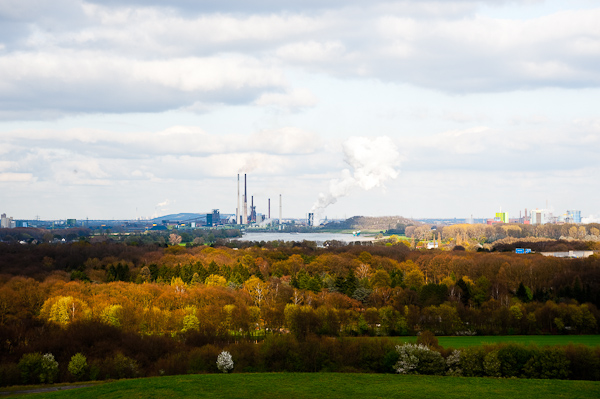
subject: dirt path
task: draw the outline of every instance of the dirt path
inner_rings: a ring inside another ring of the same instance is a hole
[[[56,391],[63,390],[68,390],[87,387],[93,386],[93,384],[86,384],[82,385],[69,385],[52,387],[44,388],[39,388],[26,390],[10,391],[0,391],[0,395],[5,396],[21,394],[40,393]]]

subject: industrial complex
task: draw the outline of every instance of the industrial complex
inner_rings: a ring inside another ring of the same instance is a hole
[[[120,221],[98,220],[84,220],[68,219],[49,221],[40,220],[39,217],[33,220],[22,220],[9,217],[4,213],[1,215],[0,228],[34,227],[49,228],[88,227],[108,227],[112,224],[127,226],[127,230],[163,230],[173,228],[212,228],[220,226],[234,228],[274,230],[285,230],[286,226],[303,227],[311,228],[315,227],[315,213],[309,212],[304,219],[283,219],[283,202],[282,195],[278,193],[278,200],[276,217],[271,214],[271,198],[267,199],[266,212],[259,212],[254,201],[254,195],[248,195],[247,174],[243,174],[243,189],[241,185],[241,175],[237,173],[237,192],[235,213],[222,213],[220,209],[216,208],[209,212],[199,213],[181,213],[152,218]],[[508,212],[501,210],[495,213],[493,218],[476,219],[472,217],[463,219],[417,219],[426,223],[432,223],[454,224],[459,223],[476,224],[481,223],[490,225],[497,224],[512,223],[538,225],[549,224],[582,224],[581,210],[569,210],[556,216],[551,210],[535,208],[535,210],[520,212],[518,218],[510,218]],[[325,219],[317,224],[323,225],[333,221]]]

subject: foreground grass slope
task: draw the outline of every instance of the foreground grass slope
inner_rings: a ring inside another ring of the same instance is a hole
[[[122,380],[92,387],[67,391],[25,395],[20,398],[55,398],[102,399],[123,398],[131,399],[142,398],[282,398],[290,399],[303,398],[341,398],[358,397],[362,399],[375,398],[409,398],[413,399],[439,397],[447,399],[472,397],[480,399],[493,398],[538,398],[542,399],[563,398],[596,398],[600,396],[600,382],[580,381],[475,378],[385,375],[375,374],[301,373],[264,373],[260,374],[214,374],[175,376],[128,380]]]

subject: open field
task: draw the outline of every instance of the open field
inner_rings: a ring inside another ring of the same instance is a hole
[[[600,346],[600,335],[511,335],[507,336],[441,336],[437,337],[440,345],[445,348],[451,347],[456,349],[487,344],[506,343],[535,344],[539,346],[550,345],[568,345],[569,343],[586,345],[587,346]],[[396,340],[400,343],[408,342],[412,343],[416,342],[416,336],[407,336],[405,337],[394,337],[391,339]]]
[[[405,376],[385,374],[291,373],[265,373],[263,374],[213,374],[160,377],[118,381],[76,390],[24,395],[19,398],[67,398],[95,399],[100,397],[105,399],[118,398],[259,398],[284,398],[288,399],[303,398],[338,398],[359,397],[363,399],[374,398],[421,398],[444,397],[449,399],[474,397],[479,399],[494,398],[597,398],[600,393],[600,382],[579,381],[507,379],[416,376]]]

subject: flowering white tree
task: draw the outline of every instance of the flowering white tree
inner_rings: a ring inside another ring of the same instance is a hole
[[[232,369],[233,369],[234,365],[231,354],[227,351],[223,351],[218,355],[217,360],[217,366],[219,370],[225,373],[226,373]]]
[[[446,359],[447,370],[446,374],[452,376],[462,376],[463,372],[461,368],[461,352],[458,350],[454,350]]]
[[[43,383],[53,383],[56,378],[58,374],[58,363],[54,357],[52,353],[47,353],[41,358],[40,369],[40,381]]]
[[[428,350],[427,346],[421,345],[405,344],[401,346],[397,344],[396,349],[399,354],[399,359],[394,368],[398,374],[407,374],[416,373],[416,369],[418,365],[419,361],[416,352],[420,350]]]
[[[394,368],[399,374],[419,374],[440,375],[444,373],[446,368],[446,364],[440,353],[422,344],[408,344],[408,343],[401,346],[397,344],[396,349],[399,355],[399,359]]]

